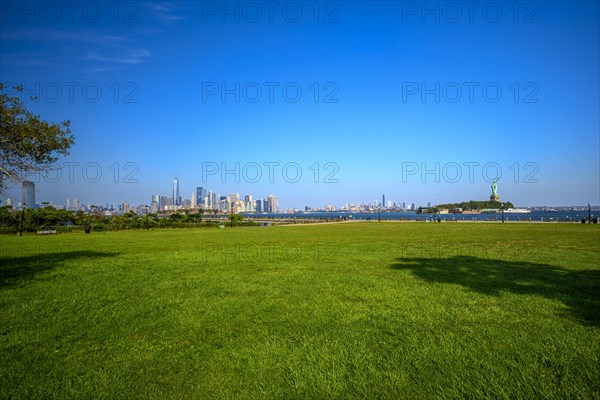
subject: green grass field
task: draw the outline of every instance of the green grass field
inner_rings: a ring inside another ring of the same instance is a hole
[[[600,398],[600,226],[579,224],[395,223],[362,222],[310,226],[96,233],[47,236],[0,236],[0,398],[212,399],[435,398]]]

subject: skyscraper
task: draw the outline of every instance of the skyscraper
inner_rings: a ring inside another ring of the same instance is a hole
[[[173,204],[176,205],[181,205],[181,198],[179,194],[179,182],[178,178],[174,178],[173,181]]]
[[[218,193],[212,193],[211,204],[212,209],[218,209],[219,207],[219,199],[220,197]]]
[[[208,190],[202,187],[197,187],[196,192],[196,197],[197,205],[201,208],[205,208],[206,204],[207,205],[208,201],[207,196],[208,198]]]
[[[277,197],[273,195],[269,195],[267,198],[267,211],[271,213],[277,213],[278,211],[278,201]]]
[[[385,194],[383,194],[382,197],[382,207],[384,208],[386,207]]]
[[[151,213],[155,213],[160,210],[160,195],[152,195],[151,198],[150,211]]]
[[[248,212],[254,212],[255,210],[255,202],[254,202],[251,194],[247,194],[244,198],[244,202],[245,210]]]
[[[24,181],[22,188],[22,201],[21,203],[23,208],[36,208],[35,195],[35,186],[33,182],[29,181]]]

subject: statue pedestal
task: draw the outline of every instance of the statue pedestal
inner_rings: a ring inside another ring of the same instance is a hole
[[[490,201],[496,202],[500,202],[500,196],[498,195],[491,195],[490,197]]]

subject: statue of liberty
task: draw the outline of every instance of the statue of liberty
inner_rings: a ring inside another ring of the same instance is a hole
[[[498,196],[497,191],[497,187],[498,177],[496,177],[496,178],[492,183],[491,187],[492,191],[492,197],[494,197]]]

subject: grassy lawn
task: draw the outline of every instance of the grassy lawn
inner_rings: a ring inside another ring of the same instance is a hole
[[[0,398],[45,399],[53,398],[160,399],[203,398],[293,399],[298,398],[495,398],[518,399],[545,398],[600,398],[600,226],[579,224],[393,223],[362,222],[313,226],[118,232],[45,236],[0,236]]]

